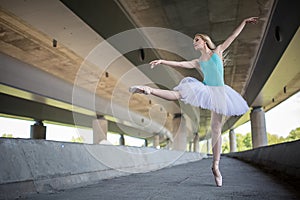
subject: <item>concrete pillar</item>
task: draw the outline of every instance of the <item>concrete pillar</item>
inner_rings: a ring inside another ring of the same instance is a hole
[[[153,140],[153,147],[156,148],[160,148],[160,143],[159,134],[155,134],[157,135],[154,135]]]
[[[235,129],[231,129],[229,132],[229,136],[230,148],[230,152],[236,152],[236,136],[234,130]]]
[[[171,149],[175,150],[186,151],[187,143],[187,132],[186,123],[184,118],[182,114],[180,113],[176,114],[175,115],[173,121],[173,137],[174,139],[173,144],[173,148]]]
[[[125,143],[125,139],[123,134],[121,134],[120,137],[119,141],[119,145],[123,145],[124,147]]]
[[[107,120],[102,116],[97,116],[97,119],[93,120],[93,144],[99,144],[101,141],[106,140],[107,140],[107,136],[108,124]]]
[[[265,114],[262,108],[260,107],[256,107],[254,108],[253,108],[250,114],[251,125],[252,143],[253,148],[256,148],[262,146],[266,146],[267,144],[267,137],[265,119]]]
[[[194,146],[193,151],[195,152],[199,152],[199,137],[198,133],[195,133],[194,139],[193,142]]]
[[[168,137],[167,139],[165,149],[171,150],[172,148],[172,143],[170,139]]]
[[[46,139],[46,126],[44,126],[42,120],[36,120],[34,125],[31,125],[30,136],[31,139]]]
[[[189,145],[188,149],[189,147],[188,151],[191,152],[192,152],[193,146],[193,142],[191,141],[190,140]]]

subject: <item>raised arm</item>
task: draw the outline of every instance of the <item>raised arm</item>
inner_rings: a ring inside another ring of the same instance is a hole
[[[196,58],[195,60],[187,61],[175,61],[159,60],[155,60],[150,62],[151,68],[154,68],[156,65],[161,64],[167,65],[171,67],[175,67],[188,68],[197,68],[199,64],[198,63]]]
[[[228,48],[235,39],[241,32],[247,23],[249,23],[256,24],[258,20],[258,17],[249,17],[251,18],[247,18],[242,21],[242,22],[233,32],[222,44],[217,47],[217,50],[221,52],[222,52]]]

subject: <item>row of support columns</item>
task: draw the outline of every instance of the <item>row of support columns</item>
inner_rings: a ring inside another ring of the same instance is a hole
[[[253,148],[261,147],[262,146],[266,146],[268,142],[267,139],[266,127],[265,118],[265,114],[262,108],[263,107],[254,107],[251,112],[250,115],[251,126],[252,140],[252,144]],[[180,150],[185,150],[187,144],[186,141],[186,134],[182,133],[188,131],[183,128],[178,128],[177,132],[176,132],[174,141],[173,149]],[[229,132],[230,150],[230,152],[236,152],[237,148],[236,137],[235,133],[233,129],[232,128]],[[194,138],[193,142],[190,142],[189,147],[189,151],[199,152],[199,138],[198,133],[194,134]],[[178,116],[178,119],[180,119],[177,123],[179,122],[182,127],[186,127],[185,122],[183,117],[181,117],[181,120]],[[210,140],[207,141],[207,147],[209,153],[211,145]],[[176,125],[176,117],[175,119],[175,123]],[[192,143],[193,145],[193,150],[192,147]]]
[[[252,109],[250,114],[251,126],[252,140],[253,148],[267,145],[267,139],[265,119],[265,113],[261,107],[256,107]],[[185,151],[187,146],[187,131],[186,122],[182,114],[175,114],[173,121],[173,137],[174,141],[171,145],[171,149]],[[93,144],[98,144],[102,141],[107,141],[108,121],[102,116],[98,116],[93,122]],[[33,139],[46,139],[46,127],[41,120],[36,120],[34,125],[31,125],[31,129],[30,136]],[[236,143],[236,138],[234,130],[230,130],[229,134],[230,148],[230,152],[235,152],[237,148]],[[199,135],[195,132],[193,142],[190,143],[190,147],[189,151],[199,152]],[[155,148],[159,148],[160,142],[159,134],[155,134],[153,138],[153,145]],[[125,145],[124,135],[121,134],[120,139],[120,145]],[[145,146],[148,146],[147,140],[145,140]],[[210,146],[209,141],[207,144],[208,148]],[[192,145],[194,149],[191,149]]]
[[[181,114],[179,114],[175,116],[174,121],[174,126],[173,130],[175,131],[174,137],[174,141],[172,144],[172,149],[185,151],[186,149],[186,137],[187,137],[185,120]],[[107,141],[108,121],[102,116],[97,116],[97,119],[93,120],[92,126],[93,130],[93,139],[92,143],[94,144],[98,144]],[[42,120],[36,120],[35,124],[31,125],[31,129],[30,138],[35,139],[46,139],[46,125],[45,127]],[[153,137],[153,147],[158,148],[160,148],[160,139],[159,134],[155,134]],[[125,145],[125,141],[124,136],[123,134],[120,135],[119,144],[121,145]],[[145,146],[148,146],[148,142],[149,141],[145,140]]]
[[[93,120],[92,126],[93,130],[93,139],[92,143],[94,144],[98,144],[107,141],[108,121],[102,116],[97,116],[97,119]],[[30,134],[30,138],[33,139],[46,139],[46,125],[45,127],[42,120],[35,120],[35,124],[33,125],[31,125]],[[124,136],[122,133],[120,136],[119,144],[121,145],[125,145],[125,141]]]
[[[266,146],[268,142],[267,139],[266,127],[265,118],[265,113],[262,108],[263,107],[254,107],[251,112],[250,115],[251,126],[252,140],[252,144],[253,148],[261,147],[262,146]],[[173,130],[174,134],[174,140],[173,149],[176,150],[186,150],[187,141],[186,140],[187,132],[185,120],[183,116],[181,115],[175,115],[173,122],[174,124],[175,130]],[[231,129],[229,133],[230,147],[230,152],[236,152],[237,148],[236,137],[235,133],[233,129]],[[189,147],[189,151],[199,152],[199,135],[195,132],[193,142],[190,142]],[[207,142],[207,149],[209,150],[211,146],[209,139]],[[193,150],[192,148],[193,145]]]

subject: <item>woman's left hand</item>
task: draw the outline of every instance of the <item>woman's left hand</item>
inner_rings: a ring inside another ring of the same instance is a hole
[[[243,21],[246,23],[256,24],[257,23],[259,18],[257,17],[249,17],[251,18],[247,18]]]

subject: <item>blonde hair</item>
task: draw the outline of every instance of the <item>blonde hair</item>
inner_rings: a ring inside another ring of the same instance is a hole
[[[198,36],[202,38],[200,39],[203,39],[206,43],[209,49],[213,50],[217,47],[216,46],[212,41],[208,35],[204,34],[197,33],[196,35],[195,33],[195,37]]]
[[[208,35],[204,34],[197,33],[196,35],[195,33],[195,37],[197,36],[201,37],[201,39],[205,41],[207,45],[210,50],[214,50],[216,47],[216,46],[212,41]],[[229,65],[231,62],[231,60],[229,56],[228,57],[229,52],[227,49],[224,53],[223,51],[223,60],[224,66],[227,65]]]

